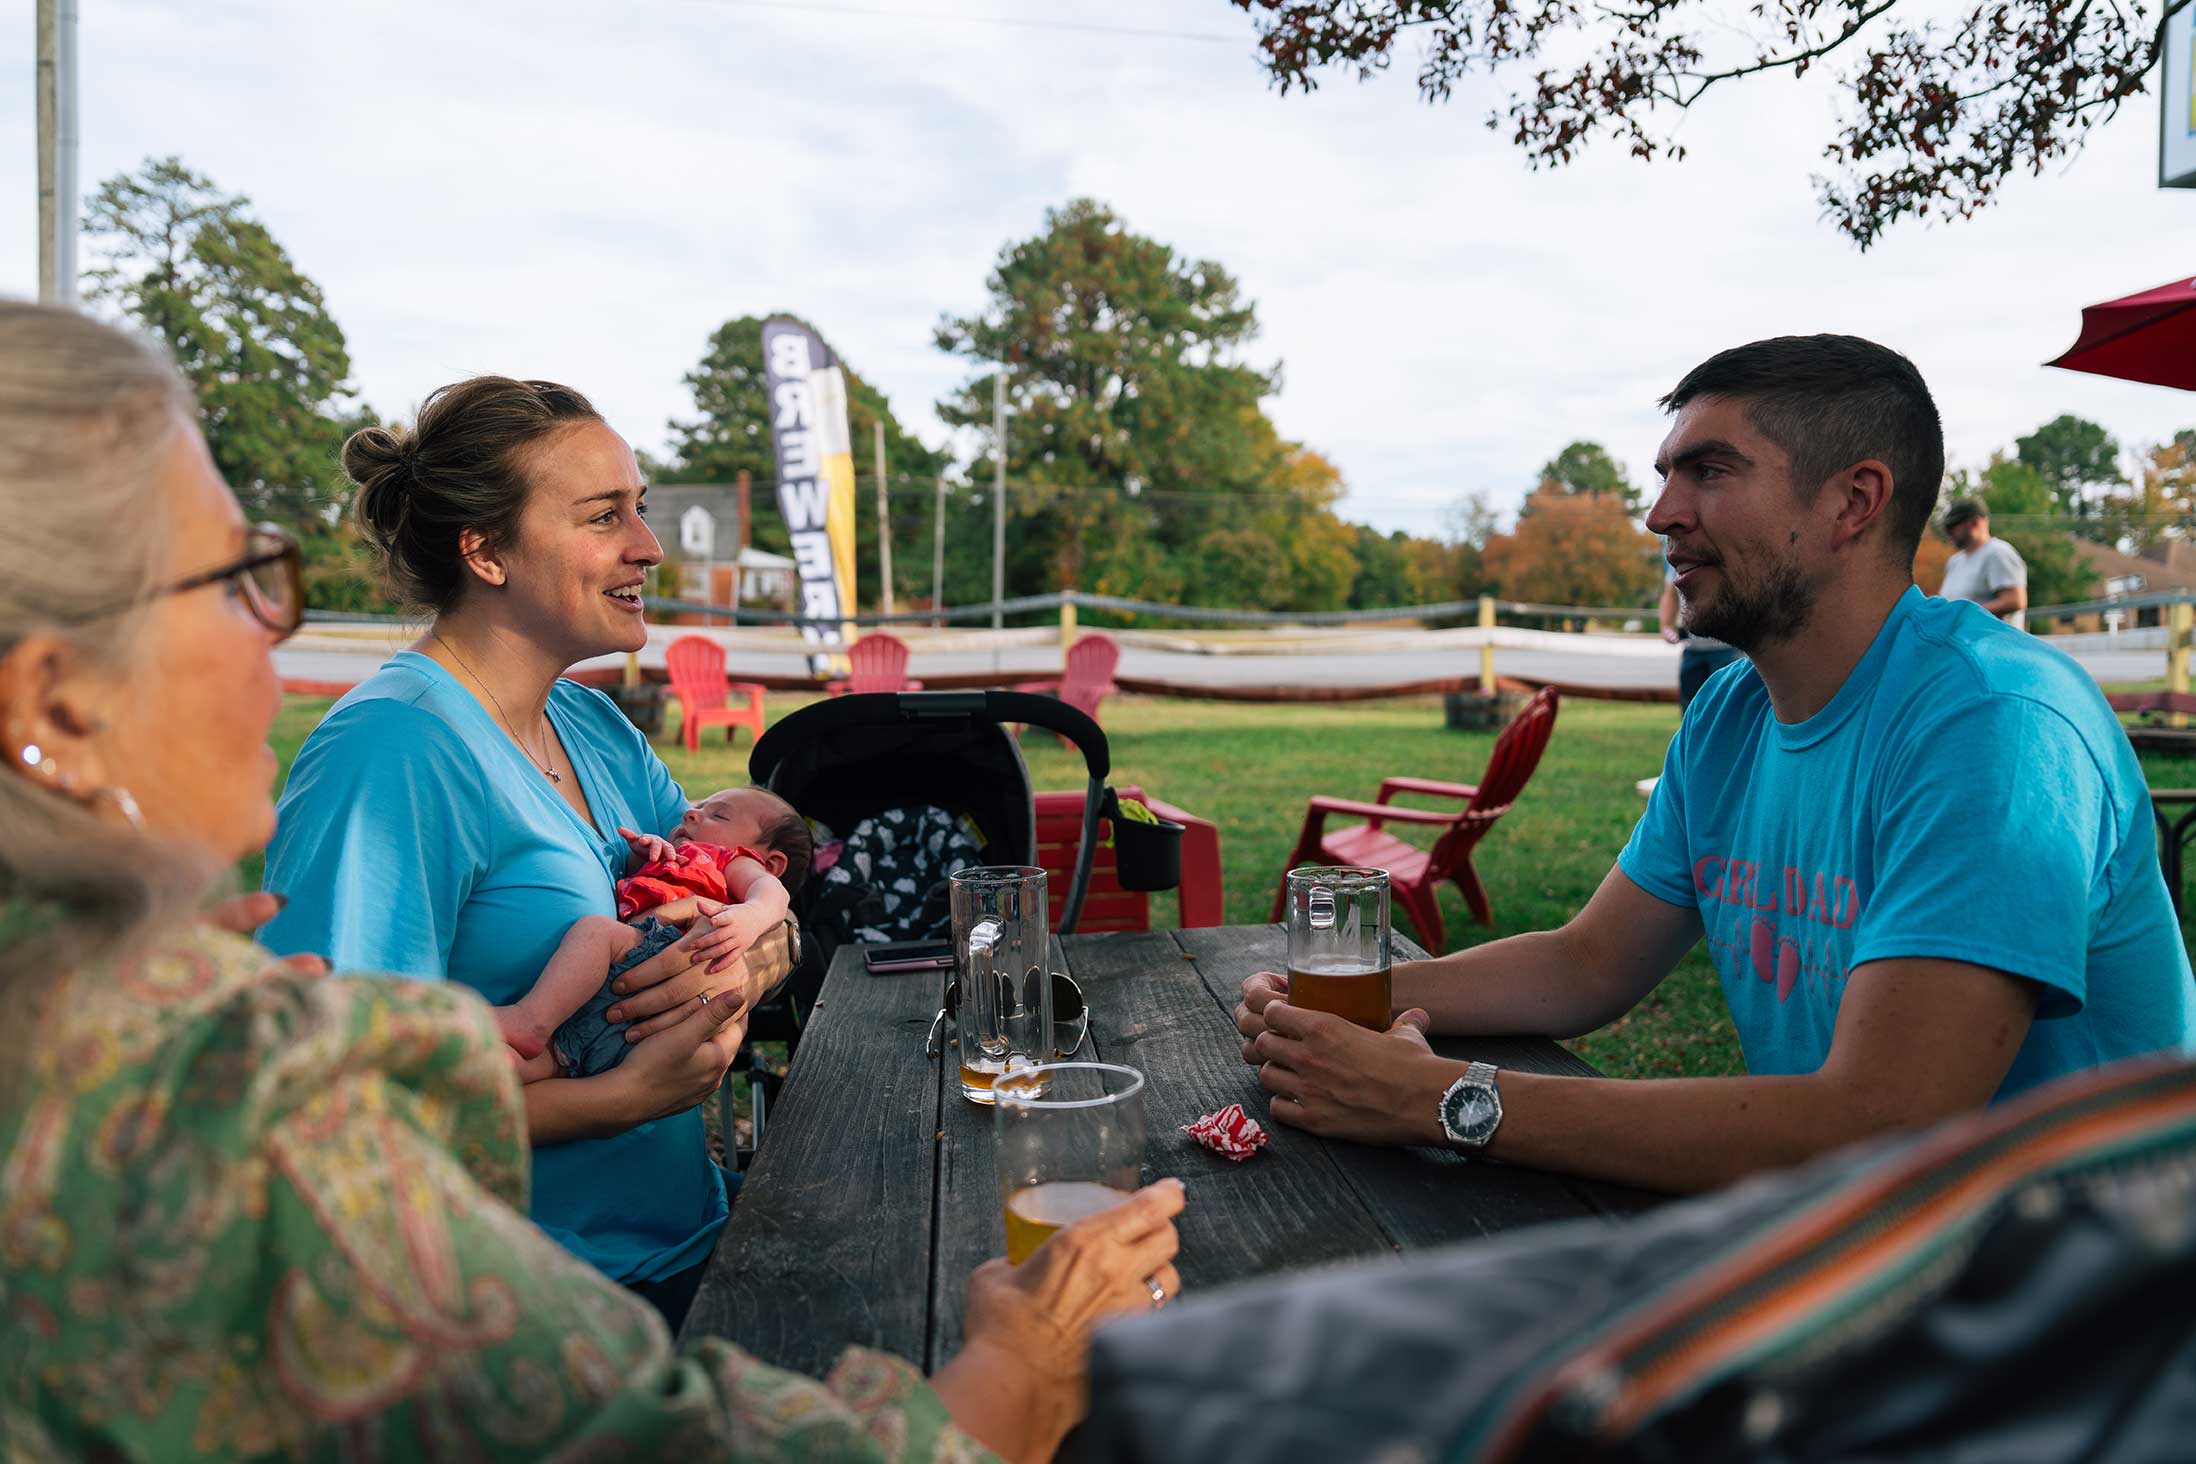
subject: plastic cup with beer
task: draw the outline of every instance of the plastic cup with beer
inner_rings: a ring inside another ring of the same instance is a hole
[[[1054,1003],[1050,977],[1046,871],[1035,866],[980,866],[951,874],[949,888],[957,987],[955,1017],[962,1095],[973,1102],[991,1104],[994,1081],[1011,1065],[1042,1064],[1054,1056]]]
[[[1019,1066],[994,1081],[996,1153],[1009,1263],[1020,1264],[1057,1230],[1127,1201],[1140,1185],[1145,1146],[1144,1075],[1133,1068],[1107,1063],[1073,1062]]]
[[[1364,1027],[1385,1031],[1392,1017],[1389,875],[1384,869],[1349,866],[1301,866],[1287,874],[1289,1004],[1300,1008],[1331,1013]]]

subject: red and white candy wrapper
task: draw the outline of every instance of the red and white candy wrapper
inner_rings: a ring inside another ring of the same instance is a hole
[[[1247,1116],[1240,1104],[1231,1104],[1217,1112],[1207,1114],[1191,1124],[1181,1126],[1181,1130],[1202,1145],[1238,1162],[1249,1157],[1269,1140],[1269,1136],[1257,1121]]]

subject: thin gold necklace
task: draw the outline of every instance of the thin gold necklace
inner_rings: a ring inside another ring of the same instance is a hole
[[[443,646],[489,697],[505,727],[525,755],[554,783],[561,785],[561,775],[528,748],[518,733],[492,689],[470,666],[448,641],[435,632],[431,632],[432,639]]]

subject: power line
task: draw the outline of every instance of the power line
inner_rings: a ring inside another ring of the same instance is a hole
[[[958,23],[1022,29],[1215,43],[1243,44],[1243,37],[1215,33],[1119,26],[1087,22],[1037,20],[1006,16],[904,11],[802,0],[713,0],[721,5],[812,14],[820,13],[894,20]]]

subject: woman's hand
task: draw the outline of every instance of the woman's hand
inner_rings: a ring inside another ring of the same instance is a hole
[[[263,890],[233,897],[215,904],[204,913],[204,922],[218,929],[249,937],[278,914],[287,902],[286,898]],[[330,970],[328,960],[316,954],[301,953],[278,959],[278,964],[295,973],[309,977],[327,976]]]
[[[1007,1459],[1048,1459],[1067,1429],[1082,1416],[1088,1344],[1094,1327],[1111,1316],[1154,1308],[1151,1289],[1156,1284],[1169,1300],[1180,1292],[1180,1277],[1172,1263],[1180,1244],[1173,1220],[1186,1203],[1180,1180],[1166,1179],[1147,1187],[1123,1204],[1060,1231],[1016,1268],[994,1259],[971,1275],[964,1350],[934,1380],[958,1425]]]
[[[730,907],[700,898],[701,913],[681,939],[617,979],[612,988],[625,998],[605,1012],[605,1021],[632,1023],[625,1036],[634,1043],[675,1023],[706,994],[714,1001],[720,994],[746,1004],[750,985],[743,967],[728,977],[717,974],[717,964],[706,963],[706,953],[721,946],[727,934],[709,919]]]
[[[734,990],[704,1003],[696,1001],[662,1020],[668,1022],[636,1045],[624,1061],[605,1078],[621,1085],[621,1108],[628,1121],[626,1127],[683,1112],[707,1100],[717,1090],[746,1035],[748,1013],[742,994]]]

